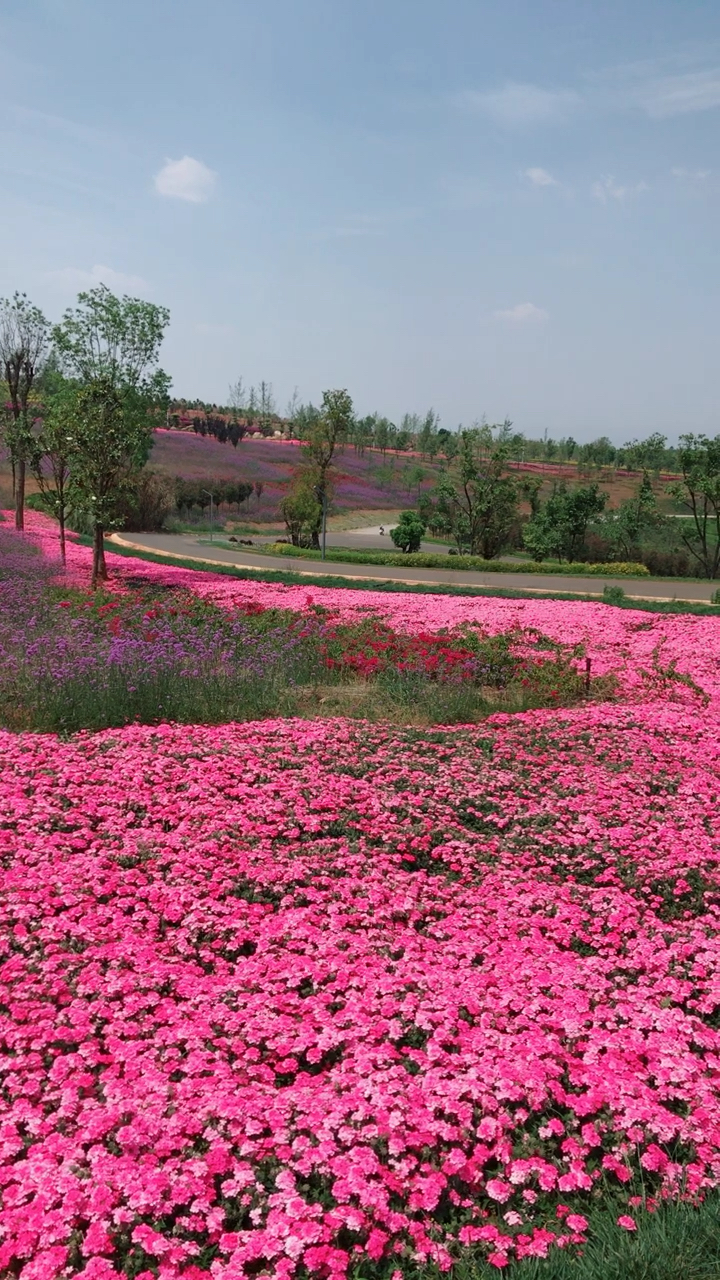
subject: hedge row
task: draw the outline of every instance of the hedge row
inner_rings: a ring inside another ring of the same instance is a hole
[[[631,562],[589,563],[575,563],[487,560],[476,556],[423,553],[405,553],[376,550],[357,551],[347,548],[327,547],[325,561],[345,563],[357,563],[398,567],[415,567],[507,573],[646,577],[650,575],[646,565]],[[264,548],[269,554],[308,559],[319,559],[322,554],[318,551],[281,543]]]

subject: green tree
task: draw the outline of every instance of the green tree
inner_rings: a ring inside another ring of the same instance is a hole
[[[12,299],[0,299],[0,366],[8,387],[9,401],[9,415],[3,435],[11,460],[15,501],[15,528],[23,531],[24,524],[25,487],[27,466],[32,463],[36,447],[33,435],[33,415],[31,411],[31,400],[34,386],[41,372],[49,351],[49,325],[42,312],[28,300],[27,295],[16,292]]]
[[[681,531],[681,539],[707,578],[713,580],[720,575],[720,434],[711,440],[705,435],[685,434],[680,437],[679,457],[683,480],[669,487],[669,492],[687,511],[692,522],[688,531]]]
[[[620,504],[619,507],[607,513],[602,522],[602,533],[611,541],[614,558],[626,560],[638,560],[641,554],[640,549],[643,539],[648,533],[656,531],[667,523],[658,508],[656,499],[648,473],[645,471],[641,482],[634,497]]]
[[[167,309],[139,299],[116,297],[104,284],[78,295],[77,307],[67,310],[60,324],[53,328],[53,337],[63,371],[73,384],[75,421],[70,466],[70,495],[73,508],[84,513],[93,530],[92,586],[107,578],[104,550],[104,531],[122,521],[118,510],[121,499],[126,497],[133,471],[139,471],[151,452],[153,427],[165,417],[170,380],[158,364],[160,346],[170,317]]]
[[[417,447],[422,456],[431,456],[433,449],[433,438],[436,437],[439,421],[439,417],[431,407],[420,424],[417,433]]]
[[[537,515],[540,509],[541,504],[540,499],[540,493],[542,486],[542,480],[538,477],[523,474],[518,483],[519,490],[523,498],[527,500],[530,506],[531,514],[533,517]]]
[[[104,532],[122,523],[119,507],[132,495],[133,483],[147,456],[147,428],[145,422],[127,415],[122,393],[107,380],[101,378],[85,383],[74,383],[68,394],[66,418],[69,436],[69,473],[68,498],[74,512],[83,517],[93,532],[92,589],[107,578],[104,551]]]
[[[658,471],[665,465],[667,450],[667,437],[656,431],[644,440],[635,440],[626,444],[623,450],[625,464],[631,469],[647,471],[647,470]]]
[[[48,388],[43,409],[42,426],[31,463],[34,476],[47,508],[58,521],[61,559],[66,564],[66,526],[69,509],[70,471],[73,448],[75,401],[73,387],[59,375],[52,378],[52,387]]]
[[[604,509],[608,495],[601,492],[596,484],[569,489],[565,483],[557,484],[547,501],[533,516],[523,530],[523,542],[537,561],[549,558],[572,561],[581,553],[589,522]]]
[[[516,481],[507,473],[505,453],[496,449],[489,457],[485,456],[487,437],[480,427],[460,431],[458,467],[457,474],[443,476],[436,490],[437,525],[444,523],[455,540],[460,551],[467,549],[473,554],[489,559],[494,558],[504,546],[517,513],[519,496]]]
[[[324,391],[321,408],[306,419],[304,441],[301,451],[302,460],[294,475],[289,492],[281,504],[282,513],[294,544],[307,538],[313,547],[318,548],[323,508],[327,509],[332,496],[334,471],[333,464],[336,449],[350,438],[355,424],[352,400],[346,389]]]
[[[390,529],[390,536],[394,544],[404,552],[409,553],[418,551],[426,531],[425,523],[416,511],[404,511],[400,513],[398,525]]]
[[[276,416],[276,406],[272,388],[272,384],[263,380],[260,384],[259,395],[259,412],[261,428],[263,435],[269,435],[272,430],[272,422]]]
[[[322,504],[318,497],[317,489],[313,481],[315,477],[310,467],[297,468],[288,492],[281,501],[280,510],[293,546],[319,546],[319,535],[322,519]]]
[[[354,424],[353,402],[346,389],[324,391],[320,413],[310,428],[308,437],[302,449],[304,463],[313,474],[313,482],[318,492],[319,501],[322,505],[323,494],[328,492],[335,450],[349,438]]]

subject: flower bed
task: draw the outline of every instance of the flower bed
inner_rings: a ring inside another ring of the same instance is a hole
[[[646,697],[647,686],[640,671],[652,671],[657,661],[666,669],[674,662],[714,698],[720,691],[720,659],[717,618],[653,614],[583,601],[528,600],[358,591],[342,588],[291,586],[234,579],[207,572],[124,557],[107,550],[113,586],[121,589],[124,581],[155,586],[170,585],[186,588],[202,598],[231,609],[251,605],[301,611],[316,604],[343,620],[374,616],[405,633],[456,628],[466,623],[480,622],[490,634],[518,627],[534,628],[563,644],[584,644],[597,674],[621,673],[626,691]],[[57,530],[51,519],[33,512],[26,514],[28,536],[50,562],[57,556]],[[68,574],[64,580],[86,587],[89,580],[90,550],[79,543],[68,543]]]
[[[0,1275],[42,1280],[65,1277],[211,1280],[403,1275],[426,1263],[444,1270],[472,1252],[495,1267],[583,1244],[592,1209],[607,1202],[624,1228],[666,1197],[701,1197],[720,1182],[720,672],[717,618],[661,617],[585,603],[400,596],[242,582],[109,556],[117,599],[89,610],[109,644],[121,638],[136,602],[125,587],[180,588],[224,608],[227,628],[244,627],[270,606],[294,610],[292,626],[321,625],[326,661],[444,666],[450,674],[469,657],[459,644],[462,626],[480,621],[490,636],[534,626],[567,646],[585,642],[596,670],[622,672],[621,702],[494,716],[480,726],[422,731],[343,720],[278,720],[217,726],[137,725],[72,738],[0,732],[0,1087]],[[87,582],[88,551],[73,544],[66,583]],[[32,517],[28,545],[51,547],[49,522]],[[148,641],[168,623],[160,606],[141,616]],[[17,577],[27,571],[27,555],[5,563]],[[349,623],[363,643],[342,644]],[[28,650],[38,642],[28,618]]]
[[[133,728],[74,739],[0,734],[0,841],[5,869],[2,927],[3,1146],[0,1270],[32,1280],[76,1273],[97,1280],[119,1274],[233,1278],[248,1274],[342,1276],[362,1258],[391,1269],[424,1258],[443,1267],[470,1245],[497,1264],[583,1241],[586,1209],[600,1196],[620,1196],[629,1219],[639,1198],[700,1191],[720,1174],[718,869],[720,737],[686,711],[650,705],[501,717],[481,730],[418,734],[335,723],[276,722],[218,728]]]

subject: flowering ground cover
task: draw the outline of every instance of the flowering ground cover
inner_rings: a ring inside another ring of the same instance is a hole
[[[127,577],[114,592],[78,590],[31,544],[0,528],[0,724],[7,728],[70,732],[160,721],[216,723],[282,714],[336,712],[339,693],[346,711],[349,694],[356,716],[428,723],[471,722],[493,709],[570,704],[606,693],[609,681],[591,676],[579,647],[562,646],[532,629],[518,627],[490,635],[477,623],[443,631],[399,632],[383,621],[363,616],[342,620],[317,605],[298,610],[268,608],[256,601],[239,602],[234,608],[222,607],[175,583],[130,585]]]
[[[261,497],[248,502],[246,517],[261,521],[270,521],[279,519],[278,504],[287,490],[293,471],[300,459],[300,442],[246,437],[236,449],[210,438],[183,431],[159,430],[154,433],[154,444],[150,462],[153,469],[173,477],[178,476],[188,479],[242,480],[253,483],[259,481],[265,486]],[[390,455],[385,461],[376,450],[360,454],[348,447],[337,453],[334,506],[338,512],[358,510],[382,510],[402,507],[417,499],[419,481],[408,478],[419,463],[418,457]],[[423,463],[424,480],[420,481],[420,489],[429,489],[437,480],[439,469],[438,463]]]
[[[321,586],[289,585],[232,578],[214,573],[123,556],[106,550],[113,588],[122,589],[124,583],[151,588],[180,587],[228,610],[258,606],[299,611],[318,605],[339,620],[348,621],[370,617],[381,619],[398,632],[440,631],[479,621],[489,634],[520,628],[534,628],[562,644],[583,645],[598,676],[613,672],[620,677],[626,696],[647,696],[648,683],[642,672],[652,675],[651,685],[663,685],[661,670],[670,671],[674,662],[680,672],[692,676],[712,698],[720,692],[720,656],[717,642],[720,624],[717,617],[652,613],[584,601],[536,599],[509,599],[472,596],[373,591]],[[53,521],[37,512],[26,513],[28,540],[36,545],[49,565],[57,559],[57,531]],[[90,549],[77,542],[68,542],[68,574],[61,580],[78,587],[88,587],[90,566]],[[0,534],[10,539],[13,535],[7,525],[0,527]]]
[[[522,1269],[545,1256],[581,1250],[600,1206],[629,1234],[668,1199],[699,1200],[720,1182],[720,667],[718,618],[652,615],[581,602],[488,600],[268,586],[110,556],[114,601],[94,606],[95,643],[113,644],[145,591],[180,602],[238,636],[267,610],[285,609],[286,631],[321,617],[323,658],[356,669],[358,663],[467,662],[458,645],[462,627],[479,622],[489,637],[536,628],[564,645],[584,644],[598,675],[615,673],[614,700],[492,716],[479,725],[425,730],[346,719],[278,719],[217,725],[139,724],[68,737],[0,731],[0,1274],[31,1280],[140,1276],[142,1280],[343,1277],[392,1280],[454,1265]],[[70,636],[87,570],[87,549],[71,547],[65,610],[58,599],[48,522],[33,516],[28,540]],[[0,530],[18,576],[29,571],[11,532]],[[161,614],[141,619],[148,634],[171,624]],[[378,644],[347,644],[346,625]]]
[[[426,1258],[445,1268],[464,1246],[483,1250],[496,1265],[584,1239],[587,1210],[600,1195],[622,1194],[628,1224],[639,1198],[702,1190],[720,1173],[718,776],[720,742],[692,712],[654,704],[501,717],[481,729],[420,734],[341,722],[274,722],[217,728],[139,727],[73,739],[0,734],[4,881],[2,997],[4,1120],[1,1266],[29,1278],[147,1272],[161,1276],[341,1275],[363,1258],[389,1270]]]

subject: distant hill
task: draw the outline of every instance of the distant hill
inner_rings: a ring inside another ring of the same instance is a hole
[[[259,522],[269,522],[278,520],[278,504],[287,489],[293,469],[300,460],[300,444],[296,441],[247,435],[235,448],[230,442],[220,443],[212,436],[203,437],[186,430],[161,429],[155,432],[150,466],[165,475],[191,480],[241,480],[264,485],[260,500],[252,496],[247,505],[247,517]],[[338,478],[333,506],[336,512],[400,510],[416,504],[419,493],[433,488],[444,465],[442,461],[429,462],[415,453],[385,453],[369,447],[359,454],[352,445],[348,445],[336,455]],[[574,465],[532,461],[512,464],[514,471],[541,477],[545,493],[555,480],[564,479],[573,484],[596,480],[609,492],[612,506],[632,496],[640,479],[640,474],[611,468],[594,468],[591,473]],[[670,507],[664,496],[666,478],[662,476],[655,486],[662,505]]]
[[[286,491],[294,468],[300,461],[299,442],[259,437],[245,437],[235,448],[228,442],[222,444],[210,436],[202,437],[189,431],[156,430],[149,466],[163,474],[196,480],[240,480],[263,483],[263,491],[259,501],[253,496],[247,505],[247,516],[258,521],[277,521],[279,502]],[[360,455],[349,444],[336,455],[337,480],[333,505],[338,514],[356,510],[381,511],[405,508],[417,502],[418,493],[432,488],[437,481],[441,465],[422,461],[416,454],[387,454],[384,459],[379,451],[368,449]]]

